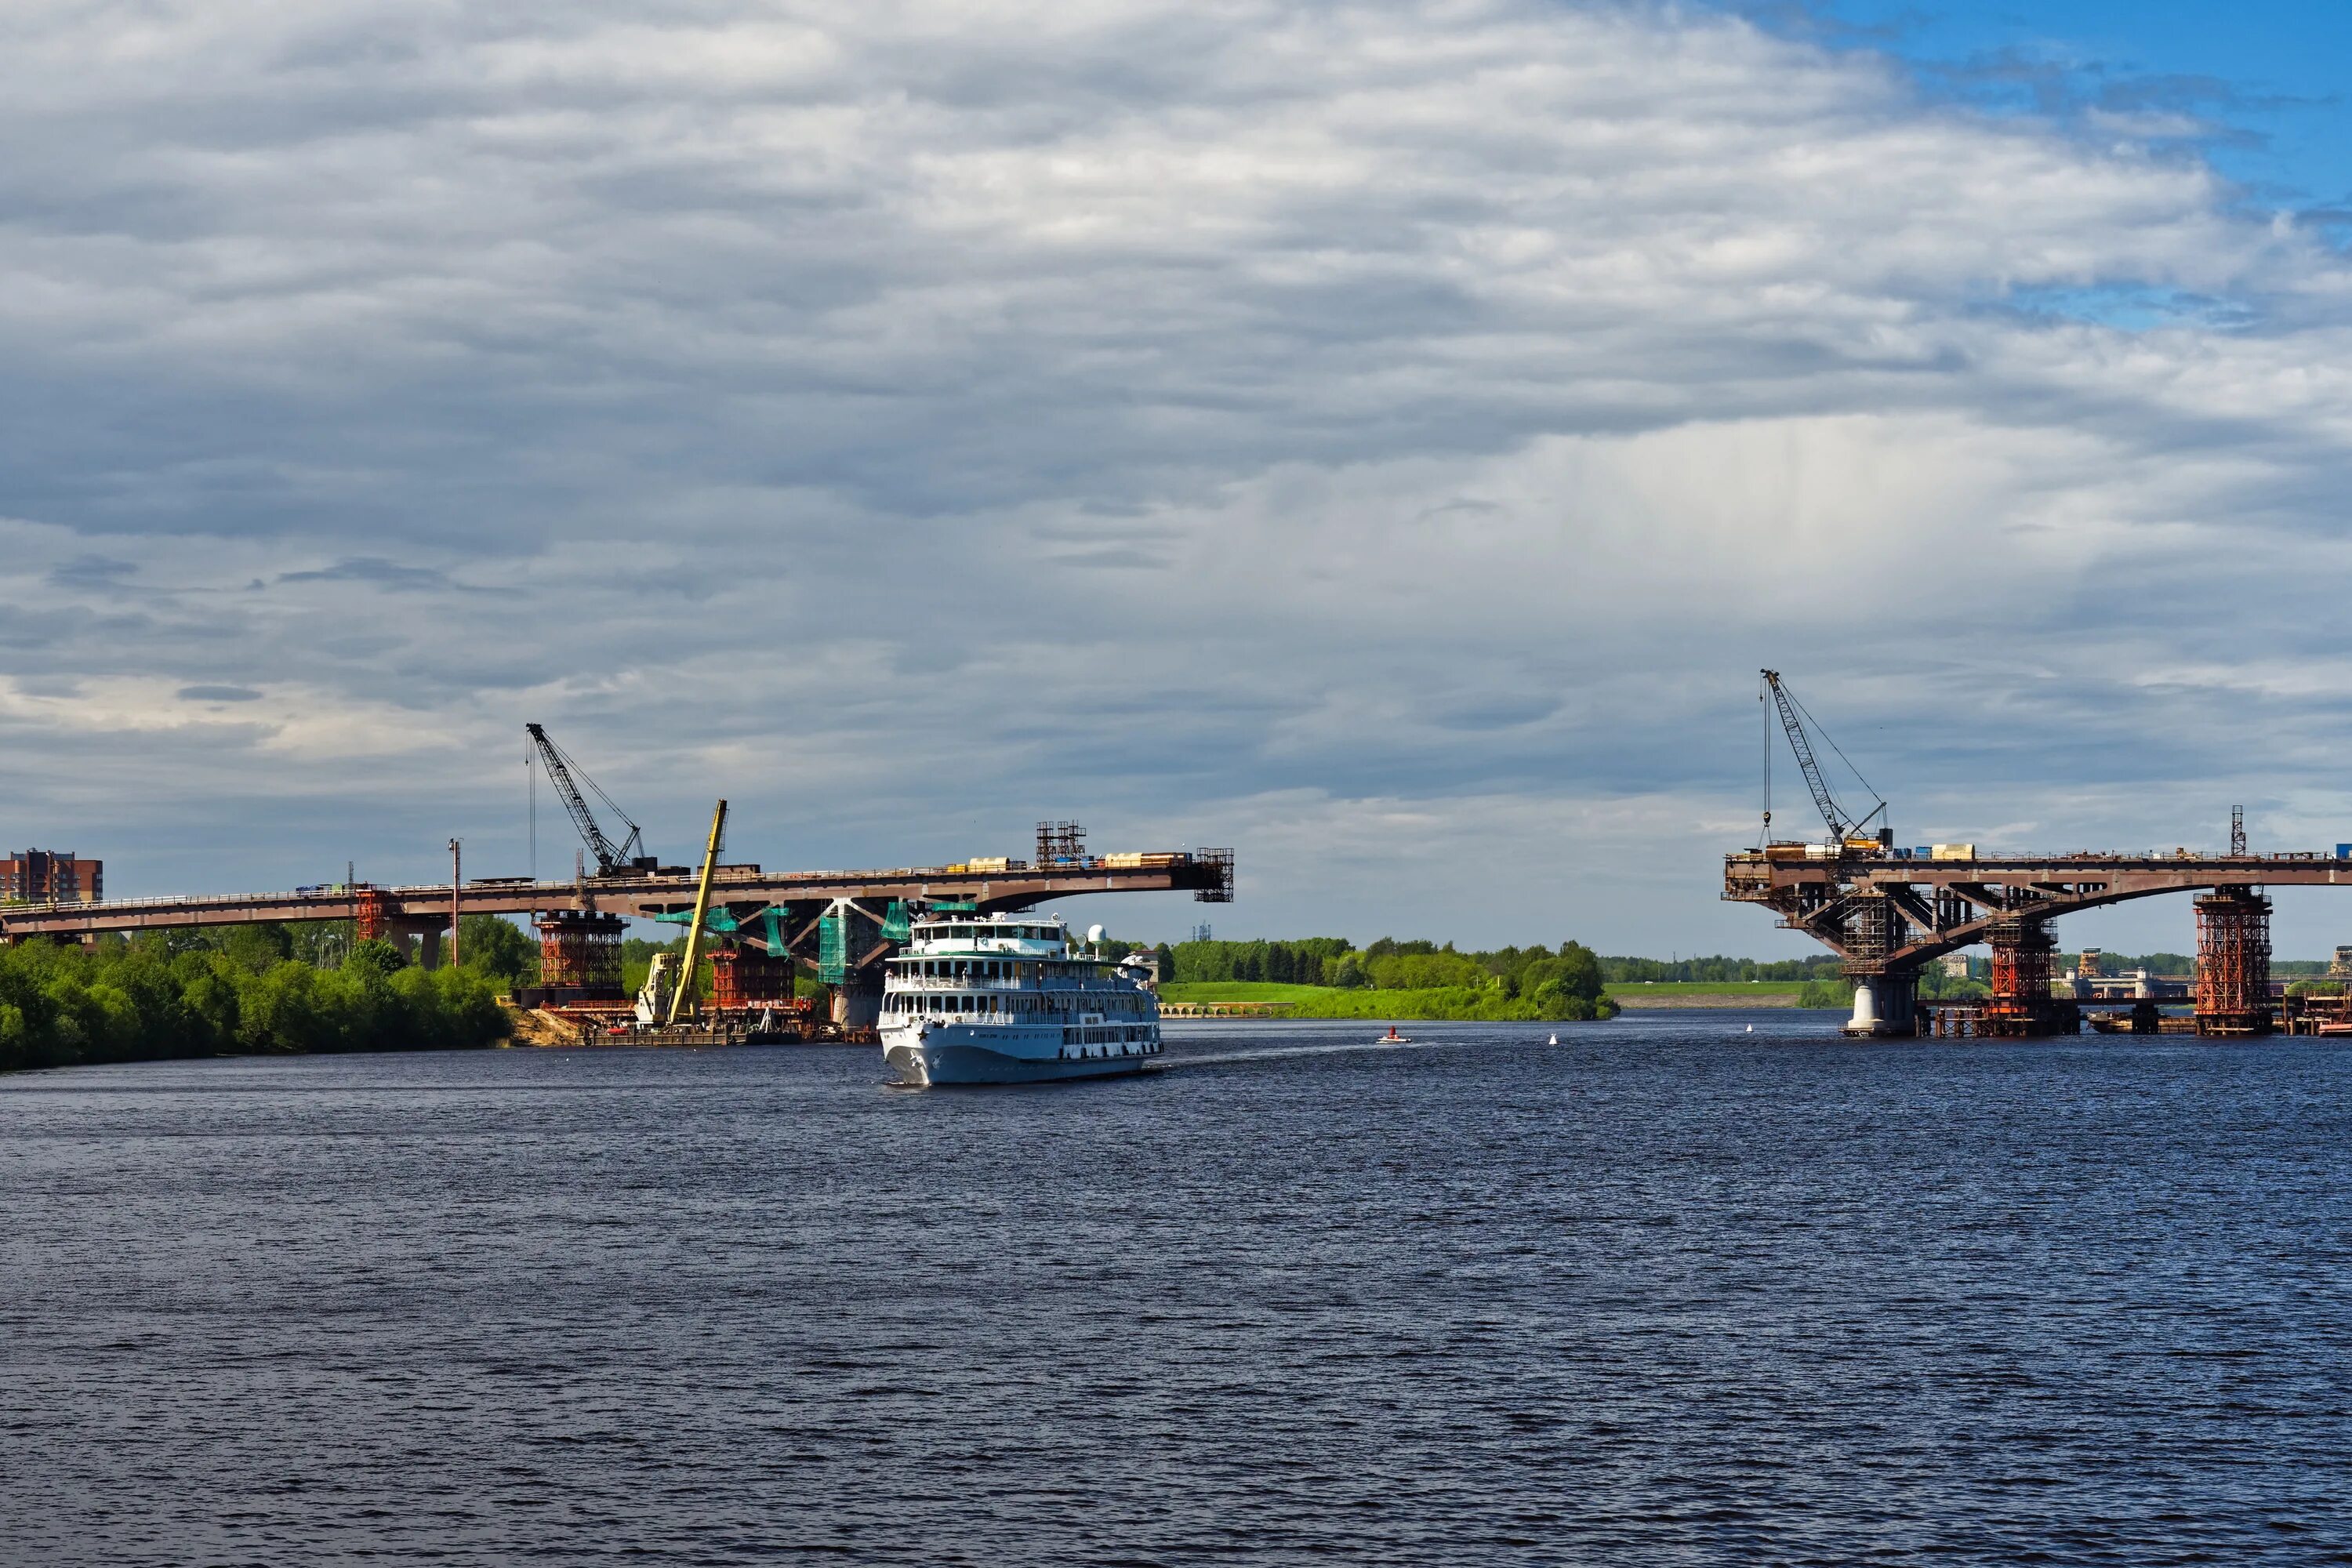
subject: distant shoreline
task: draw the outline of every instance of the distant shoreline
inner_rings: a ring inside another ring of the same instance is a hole
[[[1768,992],[1756,994],[1728,994],[1718,993],[1681,994],[1663,993],[1646,994],[1640,989],[1610,991],[1609,994],[1623,1010],[1703,1009],[1743,1010],[1762,1009],[1798,1009],[1801,1001],[1795,991]]]
[[[1171,1019],[1207,1017],[1257,1017],[1298,1020],[1352,1019],[1381,1022],[1436,1021],[1558,1023],[1612,1016],[1614,1005],[1545,995],[1513,997],[1492,986],[1394,989],[1320,986],[1264,982],[1176,982],[1160,987],[1162,1016]]]

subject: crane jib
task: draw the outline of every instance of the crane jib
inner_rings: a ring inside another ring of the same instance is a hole
[[[1840,843],[1864,834],[1867,824],[1885,811],[1884,800],[1876,802],[1871,812],[1857,821],[1843,810],[1829,785],[1816,755],[1801,708],[1784,686],[1777,671],[1767,669],[1759,671],[1772,696],[1786,736],[1825,824]]]
[[[535,745],[551,783],[597,863],[599,875],[608,875],[629,864],[633,854],[642,853],[642,830],[537,723],[526,723],[527,731]],[[624,840],[617,847],[604,832],[591,809],[580,786],[583,782],[628,829]]]

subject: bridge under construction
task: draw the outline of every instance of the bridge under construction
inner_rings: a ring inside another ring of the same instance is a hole
[[[1805,932],[1840,954],[1855,993],[1847,1034],[1905,1037],[1922,1032],[1933,1016],[1918,997],[1918,975],[1937,956],[1982,942],[1991,949],[1991,994],[1972,1010],[1972,1031],[1991,1036],[2031,1037],[2072,1032],[2080,1026],[2080,1002],[2055,994],[2053,921],[2061,915],[2164,894],[2194,891],[2198,942],[2193,999],[2197,1031],[2209,1037],[2270,1034],[2277,1024],[2270,980],[2270,901],[2259,889],[2272,886],[2352,886],[2352,860],[2312,854],[2176,854],[2163,857],[2095,854],[2003,858],[1854,851],[1826,855],[1811,844],[1770,844],[1726,856],[1724,898],[1773,908],[1786,928]]]
[[[2270,1034],[2283,1022],[2270,985],[2270,900],[2260,889],[2275,886],[2352,886],[2352,845],[2334,853],[2250,854],[2241,812],[2233,812],[2228,853],[1979,855],[1971,844],[1895,847],[1883,798],[1860,814],[1849,809],[1830,783],[1805,712],[1774,670],[1764,670],[1761,694],[1799,765],[1829,833],[1821,843],[1771,837],[1770,742],[1768,738],[1764,830],[1759,846],[1725,857],[1723,898],[1773,909],[1784,928],[1809,934],[1840,955],[1855,995],[1847,1035],[1906,1037],[1941,1030],[1942,1019],[1918,997],[1920,973],[1937,957],[1982,942],[1991,948],[1990,995],[1967,1009],[1969,1033],[2024,1038],[2075,1031],[2081,1026],[2082,1002],[2053,985],[2054,921],[2062,915],[2164,894],[2196,892],[2197,967],[2192,991],[2195,1032],[2207,1037],[2239,1037]],[[2132,1005],[2136,1028],[2156,1028],[2158,1008],[2146,998]],[[2333,1021],[2352,1033],[2352,1010]]]
[[[414,939],[423,966],[437,967],[443,931],[457,939],[465,914],[529,915],[541,937],[538,984],[518,989],[514,1001],[583,1030],[631,1018],[637,1005],[623,989],[622,942],[628,917],[688,925],[689,937],[666,1010],[672,1026],[697,986],[697,955],[708,952],[713,971],[709,1012],[800,1026],[806,1005],[796,998],[798,973],[810,970],[832,993],[831,1034],[863,1036],[878,1021],[885,962],[908,938],[915,912],[1023,910],[1052,899],[1094,893],[1190,890],[1202,902],[1232,901],[1235,861],[1231,848],[1089,855],[1081,826],[1060,819],[1038,823],[1034,858],[980,858],[947,866],[770,874],[758,865],[719,865],[728,805],[719,803],[700,869],[666,865],[645,850],[643,829],[539,723],[525,725],[535,847],[537,784],[541,773],[581,837],[582,857],[572,882],[500,877],[464,880],[460,842],[452,838],[450,883],[383,887],[352,880],[275,893],[0,904],[0,941],[92,941],[105,934],[272,923],[351,921],[355,940]]]
[[[913,910],[968,910],[982,914],[1027,909],[1055,899],[1104,893],[1190,890],[1201,902],[1232,901],[1235,859],[1228,848],[1091,856],[1075,824],[1042,823],[1035,859],[988,858],[943,866],[856,871],[767,872],[755,864],[716,867],[703,929],[713,961],[713,1008],[725,1011],[790,1004],[796,973],[810,972],[832,987],[834,1026],[852,1032],[871,1028],[878,1015],[884,960],[898,949]],[[698,878],[678,868],[623,868],[610,875],[583,874],[567,882],[502,877],[404,887],[346,883],[276,892],[0,906],[0,940],[88,941],[107,933],[304,921],[352,921],[357,938],[415,938],[421,963],[437,964],[442,933],[468,913],[530,916],[541,939],[541,977],[519,1002],[589,1014],[626,1012],[621,977],[621,942],[628,917],[683,924],[697,906]]]

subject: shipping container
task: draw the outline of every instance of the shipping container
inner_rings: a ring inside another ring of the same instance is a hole
[[[976,872],[1001,872],[1009,868],[1009,858],[1003,857],[975,858],[966,863],[967,869]]]
[[[1931,847],[1931,858],[1937,860],[1971,860],[1977,858],[1974,844],[1937,844]]]
[[[1101,857],[1101,863],[1108,868],[1141,868],[1145,862],[1141,853],[1114,853]]]
[[[2336,846],[2335,858],[2340,860],[2352,860],[2352,843],[2340,843]]]

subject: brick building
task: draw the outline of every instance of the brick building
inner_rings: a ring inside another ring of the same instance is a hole
[[[0,900],[36,902],[64,901],[99,901],[102,897],[102,861],[77,859],[72,853],[27,849],[0,862]]]

